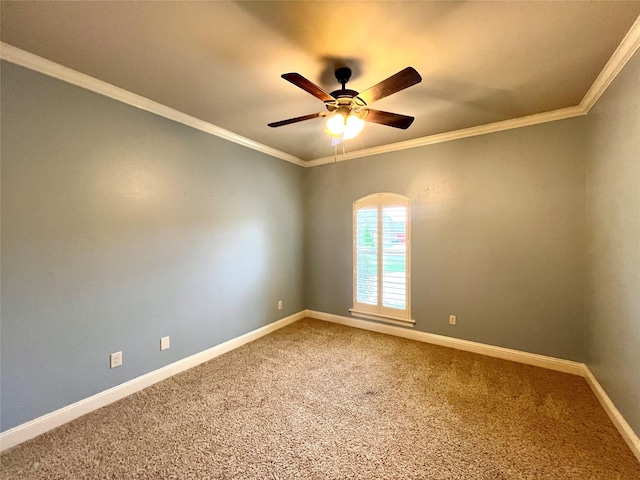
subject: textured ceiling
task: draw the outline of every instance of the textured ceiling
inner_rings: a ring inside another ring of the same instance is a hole
[[[374,103],[374,108],[417,117],[413,125],[406,131],[369,123],[361,135],[345,144],[346,150],[353,151],[578,105],[640,13],[640,2],[605,1],[393,2],[57,2],[1,1],[1,41],[165,105],[306,161],[334,154],[321,118],[273,129],[267,123],[324,110],[322,102],[280,78],[281,73],[298,72],[329,92],[339,87],[333,75],[334,67],[345,64],[355,71],[347,87],[362,91],[409,65],[423,76],[422,83]]]

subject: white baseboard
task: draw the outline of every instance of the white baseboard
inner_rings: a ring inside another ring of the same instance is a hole
[[[471,352],[562,372],[577,375],[584,377],[607,414],[635,456],[640,460],[640,439],[625,420],[587,366],[582,363],[520,351],[423,332],[395,326],[376,323],[328,313],[306,310],[305,316],[316,319],[390,335]]]
[[[438,345],[526,364],[577,375],[583,376],[584,364],[572,361],[489,345],[405,328],[377,323],[343,316],[308,310],[305,315],[312,318],[391,335],[427,343]]]
[[[640,460],[640,439],[622,416],[595,377],[585,364],[571,361],[428,333],[406,328],[381,324],[333,314],[309,310],[304,310],[243,335],[97,394],[1,433],[0,434],[0,452],[10,448],[97,409],[114,402],[163,380],[214,358],[306,317],[322,320],[353,327],[498,358],[577,375],[584,377],[607,414],[624,439],[635,456]]]
[[[6,450],[88,413],[112,403],[165,379],[205,362],[255,340],[272,332],[295,322],[305,317],[305,311],[301,311],[243,335],[181,360],[94,395],[15,427],[4,432],[0,433],[0,452]]]
[[[583,376],[591,388],[595,395],[614,425],[630,448],[632,452],[640,462],[640,439],[622,416],[588,367],[584,366]]]

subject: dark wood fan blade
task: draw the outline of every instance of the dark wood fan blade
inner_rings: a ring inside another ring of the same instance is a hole
[[[316,118],[323,116],[325,116],[325,112],[320,112],[318,113],[310,114],[303,116],[288,119],[268,124],[268,126],[273,128],[281,126],[299,122]]]
[[[408,67],[377,84],[357,96],[369,104],[421,82],[422,78],[416,70],[412,67]]]
[[[310,81],[301,75],[297,73],[287,73],[282,75],[282,79],[283,78],[293,84],[304,90],[319,99],[323,101],[331,101],[336,100],[332,96]]]
[[[382,111],[370,109],[368,109],[368,113],[365,119],[365,121],[402,129],[406,129],[414,122],[414,117]]]

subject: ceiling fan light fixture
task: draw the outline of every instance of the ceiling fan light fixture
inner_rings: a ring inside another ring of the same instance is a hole
[[[363,130],[365,121],[355,114],[350,114],[345,118],[344,114],[337,113],[330,116],[326,123],[326,131],[332,136],[337,137],[342,135],[345,140],[354,138]]]
[[[414,117],[371,109],[369,105],[374,102],[421,82],[422,78],[413,67],[407,67],[395,74],[361,93],[350,89],[346,89],[346,85],[351,75],[351,70],[345,66],[335,71],[336,78],[341,85],[341,89],[328,93],[312,82],[296,72],[282,74],[283,78],[298,87],[322,101],[326,108],[327,112],[319,112],[276,122],[269,123],[268,127],[278,127],[321,117],[327,117],[325,132],[334,137],[341,137],[340,141],[354,138],[363,130],[365,121],[406,130],[414,122]]]

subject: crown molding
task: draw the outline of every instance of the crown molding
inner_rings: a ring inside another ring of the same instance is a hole
[[[303,167],[306,163],[297,157],[259,143],[207,122],[121,88],[56,63],[0,41],[0,58],[9,62],[66,82],[124,103],[224,139],[271,156]]]
[[[311,167],[414,148],[507,130],[586,115],[622,69],[640,47],[640,17],[638,17],[586,94],[579,105],[551,111],[419,138],[360,150],[337,156],[329,156],[307,161],[239,135],[151,100],[7,44],[0,42],[0,59],[16,64],[64,81],[169,119],[249,148],[303,167]]]
[[[576,106],[522,117],[463,129],[419,138],[410,140],[356,151],[338,156],[326,157],[306,162],[305,166],[309,167],[349,160],[419,147],[497,132],[554,121],[580,116],[587,113],[582,106]]]
[[[587,114],[622,69],[640,47],[640,15],[636,20],[591,87],[582,100],[580,104]]]
[[[440,143],[527,126],[570,118],[587,114],[600,97],[640,47],[640,17],[638,17],[617,48],[580,103],[576,106],[508,120],[419,138],[387,145],[360,150],[337,156],[329,156],[306,162],[304,166],[311,167],[402,150]]]

